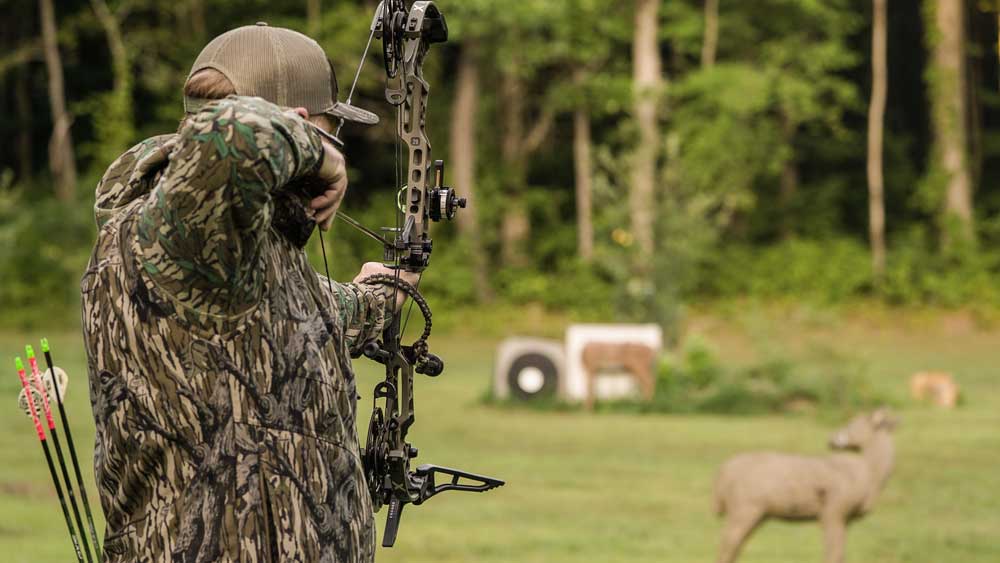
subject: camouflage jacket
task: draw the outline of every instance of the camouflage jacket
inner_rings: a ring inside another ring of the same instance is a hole
[[[366,562],[374,559],[374,522],[361,465],[356,427],[356,386],[349,355],[380,332],[391,301],[387,288],[334,283],[333,289],[312,269],[302,249],[276,228],[278,209],[287,204],[296,181],[317,172],[323,155],[319,136],[301,120],[260,99],[232,97],[206,106],[176,133],[140,142],[112,164],[97,187],[96,215],[100,234],[82,283],[84,332],[96,429],[95,470],[107,526],[104,547],[106,562]]]

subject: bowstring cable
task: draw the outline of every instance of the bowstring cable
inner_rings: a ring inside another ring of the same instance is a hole
[[[401,141],[400,132],[402,128],[402,104],[396,107],[396,117],[397,131],[396,138],[394,142],[394,156],[395,186],[399,186],[401,179]],[[394,212],[396,234],[397,240],[401,240],[401,215],[404,213],[399,204],[399,193],[397,190],[394,197],[397,199]],[[399,248],[394,254],[395,269],[394,276],[398,288],[398,283],[400,279],[401,261],[400,263]],[[402,331],[403,327],[399,325],[396,336],[396,346],[398,350],[402,340]],[[395,303],[397,288],[393,293],[393,307],[395,308]],[[404,194],[404,205],[409,194]],[[394,311],[394,315],[398,315],[398,312]],[[405,79],[402,86],[405,88]]]
[[[349,106],[352,101],[360,75],[364,66],[375,32],[375,26],[373,25],[351,84],[345,103]],[[323,255],[324,271],[326,275],[332,299],[334,292],[328,262],[327,253],[325,247],[324,234],[321,228],[319,234],[321,250]],[[340,132],[346,121],[342,116],[334,136],[339,139]],[[383,6],[383,13],[385,8]]]
[[[403,112],[406,108],[406,61],[402,59],[406,49],[398,55],[400,63],[400,84],[404,93],[403,103],[396,106],[396,185],[399,185],[402,173],[403,157],[402,133],[403,129]],[[400,325],[396,335],[396,343],[398,348],[403,339],[403,334],[406,330],[406,321],[410,319],[408,313],[406,319]],[[405,207],[396,213],[396,231],[401,233],[402,228],[400,224],[401,216],[405,216]],[[396,280],[399,283],[399,261],[397,255]],[[404,207],[409,199],[409,188],[403,198]],[[407,187],[409,187],[409,170],[405,175]],[[413,302],[411,298],[409,307],[413,308]],[[413,119],[413,108],[409,108]],[[397,201],[399,196],[397,191]],[[424,205],[428,204],[425,200]]]
[[[361,72],[365,63],[375,32],[375,26],[373,25],[364,49],[363,54],[360,60],[353,79],[352,84],[345,102],[348,106],[351,104],[359,78]],[[341,130],[345,122],[345,118],[341,118],[335,136],[339,138]],[[383,4],[383,13],[385,9]],[[383,20],[383,28],[384,26],[384,18]]]
[[[324,240],[324,234],[322,230],[320,230],[319,235],[321,250],[323,257],[324,271],[327,278],[329,290],[331,295],[331,299],[335,299],[335,295],[332,283],[332,279],[330,274],[326,250]]]
[[[409,303],[406,315],[403,320],[401,331],[401,333],[405,332],[406,327],[410,318],[414,304],[414,300],[412,298]],[[418,275],[417,281],[414,285],[414,287],[419,293],[419,287],[423,272]]]

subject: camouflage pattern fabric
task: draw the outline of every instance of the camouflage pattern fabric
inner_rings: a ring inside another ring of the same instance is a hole
[[[380,333],[391,303],[389,288],[335,283],[332,294],[307,261],[304,251],[272,227],[275,202],[295,181],[318,171],[322,153],[320,137],[299,119],[260,99],[232,97],[208,105],[184,124],[178,134],[155,137],[138,144],[112,164],[97,188],[95,210],[100,234],[82,283],[84,332],[96,429],[95,470],[107,524],[104,546],[106,562],[344,562],[374,560],[374,520],[360,461],[356,426],[356,386],[349,353]]]

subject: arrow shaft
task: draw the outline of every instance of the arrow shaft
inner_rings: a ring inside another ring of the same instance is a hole
[[[84,529],[83,521],[64,457],[48,399],[48,394],[41,376],[36,359],[33,352],[29,350],[28,359],[34,385],[42,399],[42,407],[56,453],[61,474],[75,519],[76,525],[79,530],[84,552],[88,563],[94,563],[90,547]],[[55,382],[56,376],[53,369],[52,378]],[[51,456],[47,453],[49,460],[51,468]]]
[[[83,480],[72,434],[71,429],[62,399],[62,395],[51,354],[45,341],[43,347],[46,366],[52,374],[53,384],[53,390],[56,398],[56,402],[63,428],[66,435],[66,439],[75,476],[82,500],[91,538],[93,542],[98,561],[102,561],[101,549],[85,485]]]
[[[18,374],[22,387],[25,391],[26,399],[32,420],[35,426],[36,432],[43,450],[49,470],[63,513],[78,562],[83,563],[83,556],[78,538],[68,509],[66,505],[64,494],[54,466],[44,431],[35,406],[29,382],[19,358],[17,360]]]

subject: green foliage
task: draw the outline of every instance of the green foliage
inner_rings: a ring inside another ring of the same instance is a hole
[[[793,239],[763,248],[740,245],[733,245],[711,255],[703,264],[700,292],[704,295],[730,296],[745,295],[767,298],[798,299],[826,302],[836,302],[860,296],[870,289],[872,284],[870,259],[866,247],[852,239],[837,239],[822,241]]]
[[[92,142],[81,143],[81,154],[97,162],[110,163],[141,139],[137,139],[132,120],[132,101],[130,91],[110,91],[96,94],[89,99],[76,105],[77,111],[90,116],[94,129],[94,138]]]
[[[79,317],[79,280],[86,264],[94,231],[92,215],[88,206],[73,202],[64,204],[47,198],[29,197],[29,187],[22,191],[0,192],[0,271],[0,321],[9,326],[32,327],[44,322],[75,322]]]
[[[550,270],[539,272],[528,270],[507,269],[499,271],[496,276],[496,282],[506,299],[516,306],[528,303],[539,303],[557,310],[577,312],[590,317],[603,318],[614,318],[622,313],[613,307],[609,301],[612,287],[607,278],[602,278],[599,271],[575,259],[566,259]]]
[[[1000,304],[1000,287],[996,284],[1000,270],[1000,254],[993,249],[979,249],[972,245],[953,244],[948,252],[939,252],[925,229],[915,229],[908,233],[903,244],[895,245],[889,257],[886,282],[882,293],[891,302],[901,304],[934,304],[952,307],[969,304],[994,306]]]
[[[949,252],[943,253],[925,229],[914,229],[893,241],[889,248],[886,277],[877,287],[872,277],[870,259],[867,248],[855,240],[843,238],[825,240],[793,239],[762,248],[745,245],[733,245],[709,254],[700,264],[699,283],[687,296],[692,298],[748,296],[767,299],[798,300],[829,304],[875,295],[899,305],[941,305],[951,307],[971,304],[984,305],[1000,305],[1000,290],[995,282],[1000,272],[1000,254],[989,249],[957,245]]]
[[[866,237],[864,110],[870,77],[868,4],[855,0],[767,0],[720,4],[718,56],[714,66],[702,68],[703,1],[663,2],[659,29],[664,83],[659,122],[662,131],[656,223],[656,250],[647,278],[636,276],[634,239],[627,204],[636,127],[631,111],[634,13],[629,2],[610,10],[603,0],[499,3],[493,0],[438,3],[449,19],[450,42],[431,48],[425,74],[433,92],[426,118],[436,157],[449,158],[449,113],[456,84],[455,62],[460,49],[473,53],[479,63],[478,138],[475,182],[478,226],[496,307],[526,305],[581,318],[659,321],[671,332],[689,301],[742,296],[832,302],[875,297],[893,304],[994,305],[1000,301],[994,280],[1000,271],[997,167],[1000,143],[995,125],[1000,102],[987,71],[996,62],[981,12],[970,10],[970,51],[975,61],[970,101],[981,103],[982,163],[970,162],[974,172],[979,245],[940,245],[953,227],[940,217],[946,177],[935,163],[928,99],[940,82],[921,47],[920,3],[895,5],[889,37],[890,81],[885,153],[886,203],[889,247],[886,277],[877,286],[871,276]],[[128,54],[116,69],[105,33],[88,2],[70,2],[57,8],[66,87],[81,176],[95,178],[122,149],[140,138],[174,130],[181,115],[180,90],[194,57],[212,36],[256,19],[313,33],[336,67],[343,100],[368,36],[373,4],[360,0],[321,3],[319,18],[309,22],[302,2],[188,2],[174,6],[151,0],[107,2],[119,25]],[[32,57],[0,68],[12,94],[0,99],[5,116],[32,115],[0,122],[0,134],[12,141],[0,146],[3,258],[22,261],[29,257],[22,248],[41,248],[41,237],[15,209],[26,202],[66,218],[67,229],[49,229],[55,247],[38,277],[40,287],[73,292],[89,250],[89,204],[52,204],[45,156],[52,125],[46,119],[47,82],[44,65]],[[392,159],[396,133],[393,110],[385,104],[380,48],[375,42],[353,100],[383,116],[381,124],[373,128],[344,127],[352,186],[343,209],[370,226],[389,225],[397,182]],[[476,304],[471,248],[454,227],[436,225],[434,265],[421,286],[440,310]],[[583,107],[592,127],[594,258],[589,264],[577,258],[571,112]],[[335,278],[348,281],[365,260],[380,257],[377,244],[339,223],[327,248]],[[533,235],[528,244],[529,263],[516,269],[502,264],[499,253],[503,215],[513,199],[527,210]],[[503,143],[513,102],[523,105],[523,137],[548,112],[556,117],[539,150],[505,160]],[[7,271],[0,292],[4,319],[32,303],[28,275]],[[33,26],[13,26],[0,39],[12,54],[36,40]],[[786,198],[778,194],[783,172],[796,171],[798,190]],[[12,6],[11,21],[37,21],[33,3]],[[308,247],[315,266],[322,266],[316,240]],[[516,94],[501,86],[512,75],[520,82]],[[76,310],[64,294],[57,309]],[[80,193],[89,195],[93,182],[81,182]]]
[[[788,412],[834,412],[844,415],[885,403],[885,399],[873,390],[868,382],[868,375],[863,365],[836,352],[832,348],[817,350],[802,358],[781,355],[770,357],[746,367],[727,367],[722,364],[711,347],[701,340],[693,339],[675,356],[666,354],[659,364],[656,392],[650,403],[609,403],[606,408],[616,410],[621,408],[660,413],[706,413],[742,415]]]

